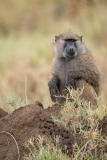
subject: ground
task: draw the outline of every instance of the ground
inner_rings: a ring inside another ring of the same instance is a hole
[[[54,116],[60,117],[60,111],[63,106],[57,105],[59,104],[54,104],[53,106],[46,109],[44,109],[42,104],[39,102],[35,102],[37,103],[29,105],[22,107],[21,107],[10,114],[7,113],[1,109],[0,110],[0,160],[13,160],[18,159],[18,147],[19,149],[20,155],[20,159],[23,160],[24,155],[29,153],[29,150],[25,147],[25,142],[27,142],[29,138],[33,137],[38,138],[39,135],[44,137],[48,140],[50,136],[53,142],[56,135],[60,136],[60,145],[61,149],[65,154],[65,146],[67,146],[66,150],[69,156],[70,154],[71,156],[73,149],[73,145],[75,141],[75,139],[74,135],[62,126],[57,125],[57,123],[53,122],[51,114],[52,115],[56,115]],[[104,120],[99,121],[99,128],[102,128],[102,133],[107,136],[107,116],[102,119]]]
[[[31,137],[39,138],[38,137],[39,135],[47,138],[50,137],[54,140],[54,136],[58,135],[61,137],[60,146],[64,153],[65,146],[66,144],[69,154],[72,154],[72,145],[74,142],[74,138],[73,134],[72,134],[62,126],[58,126],[57,124],[52,121],[51,114],[58,116],[60,114],[58,114],[60,110],[61,106],[57,105],[52,105],[54,106],[47,109],[43,109],[41,104],[37,102],[35,105],[28,105],[24,107],[21,107],[10,114],[5,113],[3,110],[0,110],[0,134],[0,160],[5,160],[9,159],[13,160],[17,159],[18,155],[17,147],[16,146],[15,142],[11,136],[14,136],[18,144],[20,152],[21,159],[23,159],[24,154],[28,153],[29,152],[27,148],[25,146],[25,142]],[[9,132],[11,135],[8,134]]]

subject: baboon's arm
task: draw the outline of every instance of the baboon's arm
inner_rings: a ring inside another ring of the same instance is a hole
[[[57,76],[55,75],[51,75],[49,78],[48,84],[51,98],[53,102],[56,102],[56,96],[59,96],[58,84],[59,80]]]
[[[70,84],[72,87],[72,82],[76,79],[83,78],[85,80],[87,80],[85,81],[92,85],[97,87],[98,86],[99,86],[100,79],[100,75],[97,70],[97,72],[96,72],[89,69],[85,70],[87,71],[82,70],[74,71],[70,71],[67,77],[67,78],[66,82],[68,86]]]

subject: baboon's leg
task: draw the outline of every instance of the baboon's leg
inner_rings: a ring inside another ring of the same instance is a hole
[[[76,88],[83,89],[83,91],[80,97],[81,98],[85,100],[90,101],[90,102],[92,105],[96,105],[97,104],[96,97],[97,99],[97,95],[93,87],[93,86],[88,83],[83,79],[79,79],[75,81],[76,87]]]

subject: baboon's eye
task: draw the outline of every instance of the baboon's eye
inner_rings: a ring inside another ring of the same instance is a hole
[[[77,40],[73,39],[67,39],[64,41],[69,42],[75,42]]]
[[[75,39],[71,39],[72,43],[73,42],[77,41]]]

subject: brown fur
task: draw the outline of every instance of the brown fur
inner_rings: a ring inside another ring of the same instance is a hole
[[[54,102],[58,101],[59,103],[63,103],[63,99],[62,101],[61,98],[56,98],[55,95],[57,96],[61,95],[61,96],[65,95],[65,97],[67,93],[65,90],[67,85],[68,86],[75,88],[84,88],[81,97],[82,98],[91,102],[91,103],[95,103],[96,101],[96,97],[99,93],[100,89],[100,72],[96,62],[93,57],[82,41],[80,41],[80,37],[77,35],[76,35],[70,31],[69,31],[67,32],[66,32],[57,36],[57,41],[54,42],[55,56],[53,60],[52,68],[50,77],[49,78],[48,87],[49,85],[50,95],[51,97]],[[78,48],[78,53],[75,57],[71,58],[64,57],[63,55],[61,46],[64,44],[64,40],[69,39],[71,38],[72,40],[72,38],[77,40]]]

